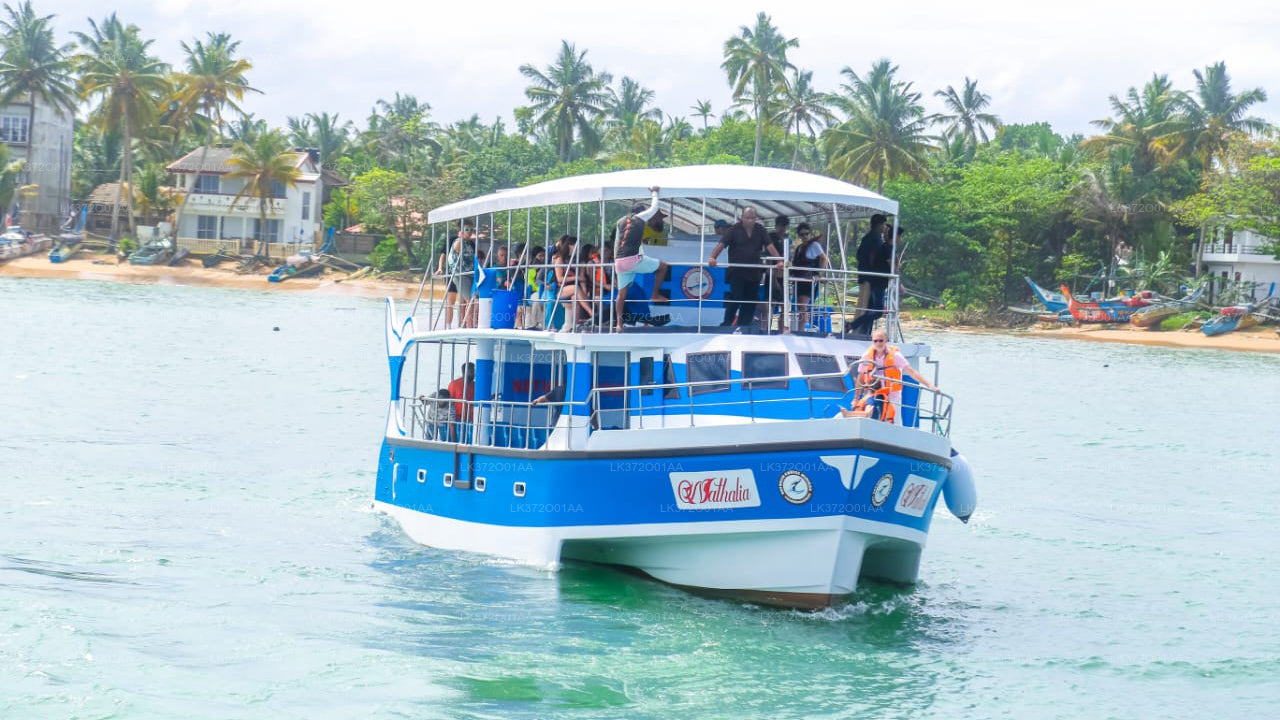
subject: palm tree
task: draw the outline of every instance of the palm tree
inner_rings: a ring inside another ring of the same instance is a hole
[[[253,113],[246,113],[229,123],[226,132],[226,138],[234,142],[241,142],[252,143],[253,139],[259,135],[268,131],[266,120],[254,118]]]
[[[0,215],[8,215],[11,211],[14,198],[20,189],[17,183],[18,178],[26,167],[26,161],[22,159],[11,159],[8,144],[0,143]]]
[[[1002,125],[998,117],[985,111],[990,104],[991,97],[977,89],[977,81],[966,77],[963,90],[958,92],[952,85],[943,90],[937,91],[933,95],[942,99],[948,113],[935,115],[931,121],[941,124],[947,124],[946,135],[963,137],[970,158],[980,142],[984,144],[991,140],[985,128],[990,127],[994,134]]]
[[[782,88],[782,108],[775,114],[774,119],[788,129],[794,126],[796,138],[791,167],[795,168],[799,156],[801,129],[802,125],[808,130],[811,138],[816,139],[815,127],[825,127],[836,119],[831,110],[832,99],[825,93],[815,91],[812,86],[812,71],[802,71],[796,70]]]
[[[1129,165],[1137,177],[1151,172],[1157,166],[1157,156],[1163,152],[1159,139],[1166,136],[1174,129],[1171,122],[1175,92],[1166,75],[1155,74],[1140,92],[1131,86],[1124,99],[1112,94],[1109,99],[1114,117],[1095,121],[1091,124],[1106,131],[1103,135],[1090,137],[1081,144],[1084,149],[1108,155],[1119,149],[1129,153]]]
[[[555,62],[542,71],[530,64],[520,65],[519,72],[534,83],[524,90],[534,114],[533,125],[546,128],[553,133],[561,161],[571,160],[575,136],[581,140],[584,152],[593,154],[600,147],[600,134],[592,122],[605,114],[610,100],[608,88],[613,76],[606,72],[597,73],[586,60],[587,51],[578,52],[568,41],[562,40],[560,51]]]
[[[785,83],[785,72],[795,68],[787,59],[787,50],[798,46],[798,39],[783,37],[765,12],[757,14],[755,29],[742,26],[738,35],[730,38],[725,43],[723,68],[727,74],[734,98],[740,102],[750,97],[757,125],[753,165],[758,164],[763,136],[763,125],[766,113],[777,90]]]
[[[113,12],[100,26],[90,20],[91,34],[75,33],[84,50],[74,59],[80,69],[79,91],[82,98],[100,97],[101,105],[90,115],[90,121],[105,129],[119,129],[123,137],[120,185],[113,214],[111,237],[113,243],[119,236],[119,207],[122,194],[132,223],[132,196],[123,193],[124,187],[132,185],[132,139],[155,120],[161,98],[169,97],[168,65],[147,53],[153,40],[141,40],[137,25],[124,26]]]
[[[232,207],[244,197],[252,197],[258,200],[259,208],[258,238],[260,245],[259,256],[266,260],[268,256],[267,208],[270,200],[278,195],[280,186],[294,187],[301,173],[298,167],[298,154],[290,150],[287,138],[276,129],[257,134],[250,142],[239,141],[232,147],[232,156],[226,163],[233,168],[225,177],[230,180],[244,180],[244,186],[232,201]]]
[[[73,47],[70,43],[57,45],[50,23],[54,15],[37,17],[28,0],[14,8],[5,3],[6,20],[0,20],[0,27],[6,35],[0,39],[0,106],[11,103],[21,96],[30,96],[32,101],[30,127],[34,127],[34,105],[38,98],[61,115],[75,112],[77,100],[71,77],[72,68],[71,55]]]
[[[710,100],[698,100],[690,109],[694,110],[694,115],[702,118],[704,126],[704,135],[709,129],[708,118],[716,116],[712,111],[712,106]]]
[[[845,93],[834,100],[849,115],[846,121],[824,133],[824,145],[830,159],[829,171],[838,178],[865,183],[874,177],[878,193],[883,190],[884,181],[900,175],[918,178],[929,177],[926,154],[936,149],[931,143],[935,138],[926,134],[928,120],[920,103],[921,94],[912,90],[912,83],[895,80],[897,69],[887,58],[875,62],[865,79],[846,66],[842,71],[851,81],[843,86]]]
[[[1184,92],[1176,93],[1173,102],[1182,115],[1177,121],[1177,128],[1160,139],[1162,144],[1171,148],[1173,152],[1198,158],[1206,168],[1211,167],[1216,159],[1226,153],[1230,137],[1236,133],[1260,133],[1268,130],[1271,126],[1262,119],[1245,115],[1252,106],[1266,101],[1268,94],[1260,87],[1236,94],[1231,91],[1230,79],[1223,61],[1193,72],[1197,83],[1194,95]]]
[[[239,41],[233,42],[228,34],[209,32],[207,36],[208,43],[197,39],[190,45],[182,41],[181,46],[186,55],[186,71],[177,75],[175,98],[182,116],[191,117],[203,114],[207,131],[201,150],[198,167],[203,170],[216,133],[221,135],[223,124],[223,109],[228,108],[243,115],[240,105],[246,92],[262,92],[248,85],[245,74],[253,67],[246,59],[234,57]],[[190,196],[189,188],[183,188],[183,198],[175,219],[175,235]],[[194,185],[199,173],[191,173],[191,181]]]
[[[624,76],[620,82],[620,91],[616,91],[612,88],[608,89],[609,98],[606,105],[607,125],[611,131],[624,140],[630,136],[631,132],[644,120],[660,121],[663,116],[662,110],[651,106],[656,93],[647,89],[631,78]]]
[[[319,149],[321,167],[328,167],[348,152],[349,141],[354,127],[351,121],[340,121],[338,113],[320,112],[322,113],[310,113],[306,116],[314,130],[311,134],[312,141],[306,145]]]

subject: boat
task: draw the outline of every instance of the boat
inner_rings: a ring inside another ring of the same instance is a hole
[[[204,268],[210,268],[215,267],[221,263],[228,260],[236,259],[237,256],[228,253],[224,250],[220,250],[213,254],[206,256],[201,259],[201,263]]]
[[[86,223],[88,206],[81,208],[77,221],[76,214],[72,214],[68,220],[62,227],[62,232],[53,239],[53,248],[49,253],[49,260],[54,263],[61,263],[67,261],[84,248],[84,228]]]
[[[1272,282],[1267,296],[1258,301],[1222,308],[1216,316],[1204,322],[1200,328],[1205,335],[1213,336],[1244,329],[1257,325],[1261,321],[1257,314],[1270,304],[1275,292],[1276,284]]]
[[[0,236],[0,261],[6,261],[38,252],[47,249],[51,244],[51,240],[47,235],[30,233],[18,226],[9,226]]]
[[[190,250],[185,247],[179,246],[173,253],[172,255],[165,264],[169,266],[176,266],[183,263],[183,262],[190,254]]]
[[[1137,309],[1130,315],[1130,323],[1136,327],[1147,328],[1158,327],[1164,320],[1194,308],[1204,294],[1207,283],[1186,295],[1184,298],[1161,302]]]
[[[1099,313],[1086,313],[1098,316],[1113,317],[1117,315],[1128,317],[1135,305],[1139,307],[1149,303],[1151,293],[1147,293],[1148,297],[1125,294],[1113,298],[1096,300],[1082,300],[1072,295],[1065,285],[1061,287],[1062,292],[1054,292],[1036,284],[1031,278],[1024,276],[1033,293],[1049,313],[1019,308],[1008,308],[1015,313],[1036,315],[1039,320],[1047,322],[1071,322],[1077,320],[1069,310],[1070,299],[1074,298],[1080,309],[1095,309],[1107,311]],[[1117,320],[1107,320],[1104,322],[1113,322]],[[1112,308],[1118,312],[1109,312]]]
[[[268,277],[268,282],[282,282],[286,280],[313,276],[323,273],[325,265],[317,261],[308,252],[287,258],[286,263],[272,271]]]
[[[1067,311],[1068,307],[1067,299],[1070,295],[1057,293],[1042,287],[1035,283],[1031,278],[1024,276],[1024,279],[1031,288],[1033,293],[1049,312],[1054,313],[1062,313]]]
[[[169,241],[162,241],[148,243],[132,253],[128,257],[130,263],[136,265],[164,265],[170,257],[171,247]]]
[[[1116,300],[1089,302],[1083,302],[1072,296],[1066,287],[1062,286],[1063,294],[1067,297],[1068,311],[1076,322],[1091,323],[1118,323],[1127,322],[1136,311],[1151,304],[1155,296],[1152,291],[1145,291]]]
[[[609,318],[611,296],[593,297],[593,320],[567,329],[520,329],[514,318],[539,300],[503,288],[478,299],[477,327],[457,327],[446,320],[443,284],[461,278],[427,276],[413,305],[385,304],[385,342],[390,372],[390,402],[377,467],[373,506],[392,517],[412,540],[431,547],[490,555],[550,569],[568,562],[619,566],[696,593],[793,608],[818,608],[841,602],[864,579],[914,583],[938,499],[966,522],[977,504],[973,473],[949,439],[953,398],[905,379],[897,423],[840,414],[854,399],[853,371],[870,340],[845,328],[853,307],[832,306],[828,331],[801,330],[784,281],[781,320],[764,327],[721,327],[725,298],[724,267],[709,264],[714,220],[735,220],[738,207],[755,205],[761,218],[783,214],[828,226],[833,244],[849,238],[849,222],[881,213],[897,216],[899,203],[857,186],[808,173],[770,168],[712,165],[613,172],[558,179],[446,205],[427,215],[433,239],[464,221],[505,230],[494,242],[521,243],[536,230],[544,244],[571,228],[587,244],[609,238],[615,221],[657,185],[671,231],[664,245],[647,245],[644,253],[668,262],[664,327],[628,327],[618,333]],[[904,341],[897,319],[897,276],[892,276],[883,323],[898,354],[920,371],[938,372],[928,344]],[[843,303],[857,272],[842,267],[825,272],[825,280],[841,285],[831,302]],[[651,297],[653,275],[642,275],[641,287],[627,296]]]

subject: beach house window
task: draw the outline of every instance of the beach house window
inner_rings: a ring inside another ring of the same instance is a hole
[[[277,181],[271,181],[271,196],[274,198],[282,198],[286,197],[286,189],[284,184]]]
[[[215,194],[220,193],[220,178],[218,175],[204,174],[198,174],[194,182],[193,192]]]
[[[254,236],[259,240],[274,243],[279,242],[281,226],[281,221],[277,219],[267,220],[264,236],[262,225],[260,219],[254,219]]]
[[[301,217],[302,220],[309,220],[311,208],[311,192],[302,192]]]
[[[775,353],[743,352],[743,378],[768,377],[779,377],[787,375],[787,353]],[[785,389],[789,382],[785,380],[775,380],[773,381],[760,381],[747,383],[748,389]]]
[[[0,142],[26,144],[29,139],[29,118],[25,115],[6,115],[0,115]]]
[[[820,354],[797,353],[796,357],[802,373],[806,375],[815,375],[840,372],[835,356]],[[843,393],[846,389],[843,379],[839,377],[831,377],[827,378],[808,379],[808,385],[811,390],[836,392]]]
[[[688,382],[699,382],[721,380],[728,380],[730,376],[730,353],[726,352],[688,353],[685,364]],[[729,383],[693,386],[690,391],[695,395],[729,390]]]
[[[219,219],[217,216],[208,216],[202,215],[197,217],[197,239],[218,239]]]

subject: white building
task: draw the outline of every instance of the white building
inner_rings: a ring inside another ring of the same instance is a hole
[[[20,200],[21,211],[13,221],[21,220],[33,232],[54,232],[69,216],[71,209],[70,193],[73,140],[73,116],[69,113],[62,114],[42,101],[13,102],[0,107],[0,141],[8,145],[11,160],[24,159],[27,165],[17,179],[19,185],[37,185],[35,197]],[[9,212],[12,208],[3,208],[1,212]]]
[[[233,202],[244,187],[244,180],[226,178],[233,169],[227,162],[233,156],[230,147],[210,147],[201,165],[202,148],[198,148],[166,167],[176,178],[175,184],[189,195],[175,232],[177,242],[197,253],[212,253],[220,249],[230,252],[252,252],[254,242],[264,238],[270,245],[272,256],[284,256],[319,244],[323,227],[321,211],[324,182],[316,153],[296,150],[296,166],[301,173],[294,186],[278,185],[266,209],[266,227],[261,227],[259,199],[247,195]]]
[[[1208,273],[1216,278],[1247,283],[1254,283],[1257,297],[1266,296],[1269,285],[1274,282],[1280,284],[1280,261],[1262,248],[1276,245],[1276,241],[1249,230],[1232,230],[1228,228],[1218,228],[1212,237],[1208,237],[1202,247],[1200,260],[1205,266]]]

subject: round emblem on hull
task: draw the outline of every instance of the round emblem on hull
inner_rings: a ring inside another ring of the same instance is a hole
[[[779,490],[784,499],[793,504],[802,504],[809,501],[813,494],[813,490],[811,482],[805,474],[797,470],[792,470],[782,473],[779,482]]]
[[[879,478],[872,490],[871,497],[871,502],[873,506],[878,507],[882,506],[888,499],[892,491],[894,480],[892,474],[887,473]]]

